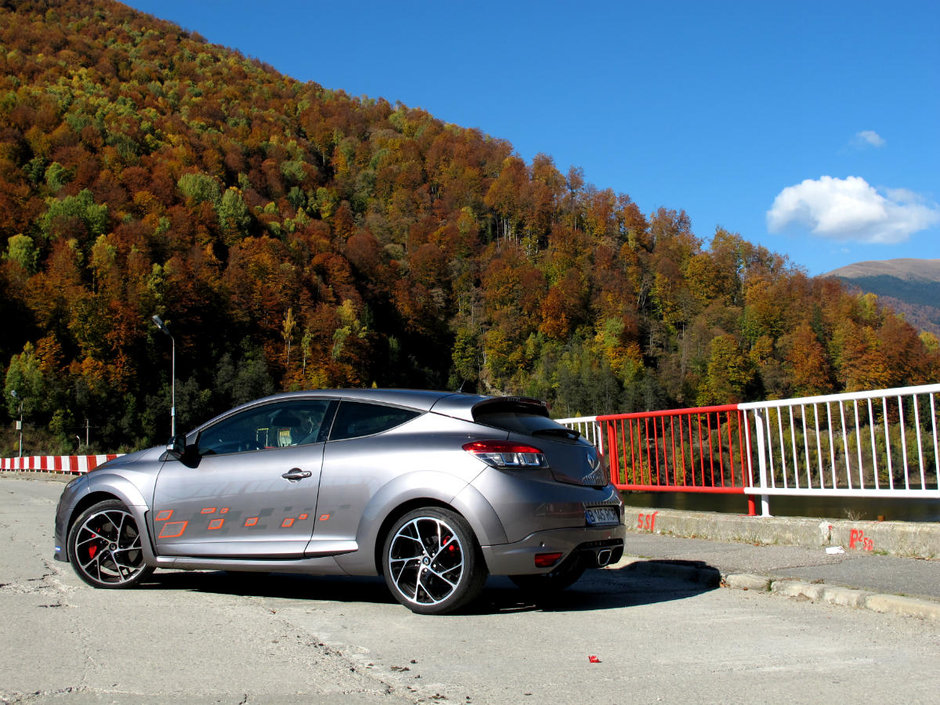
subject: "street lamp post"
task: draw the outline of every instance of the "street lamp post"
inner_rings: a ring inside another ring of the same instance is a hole
[[[11,390],[11,394],[18,403],[20,419],[17,422],[17,429],[19,437],[19,446],[18,457],[22,458],[23,452],[23,401],[19,399],[16,390]]]
[[[158,315],[153,315],[152,319],[156,326],[165,334],[170,337],[171,341],[171,437],[175,437],[175,344],[175,340],[168,328]]]

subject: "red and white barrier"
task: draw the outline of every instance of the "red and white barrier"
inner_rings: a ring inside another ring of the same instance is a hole
[[[104,455],[36,456],[30,456],[14,458],[0,458],[0,471],[20,471],[80,474],[92,471],[100,465],[116,458],[123,454],[102,454]]]

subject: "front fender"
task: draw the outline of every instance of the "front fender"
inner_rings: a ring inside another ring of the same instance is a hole
[[[72,501],[67,520],[68,523],[63,532],[63,553],[68,561],[68,533],[81,511],[94,504],[110,497],[120,500],[133,516],[141,533],[141,547],[145,562],[152,566],[156,564],[156,559],[151,538],[152,534],[149,519],[149,503],[137,483],[122,474],[118,468],[114,470],[97,470],[87,476],[87,480]]]

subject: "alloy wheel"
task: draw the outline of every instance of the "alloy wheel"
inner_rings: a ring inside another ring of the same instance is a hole
[[[114,588],[132,586],[151,571],[144,561],[140,532],[133,516],[120,502],[108,501],[91,507],[77,521],[70,534],[70,553],[74,567],[81,578],[95,587]]]
[[[472,533],[461,516],[445,510],[430,508],[404,516],[393,528],[386,543],[384,554],[384,567],[387,583],[397,599],[416,612],[431,614],[453,611],[477,595],[485,578],[485,572],[478,563],[476,546]]]

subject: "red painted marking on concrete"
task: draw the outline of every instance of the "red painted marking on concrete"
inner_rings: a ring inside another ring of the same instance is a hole
[[[637,529],[643,531],[655,532],[655,524],[658,511],[650,513],[638,513]]]

